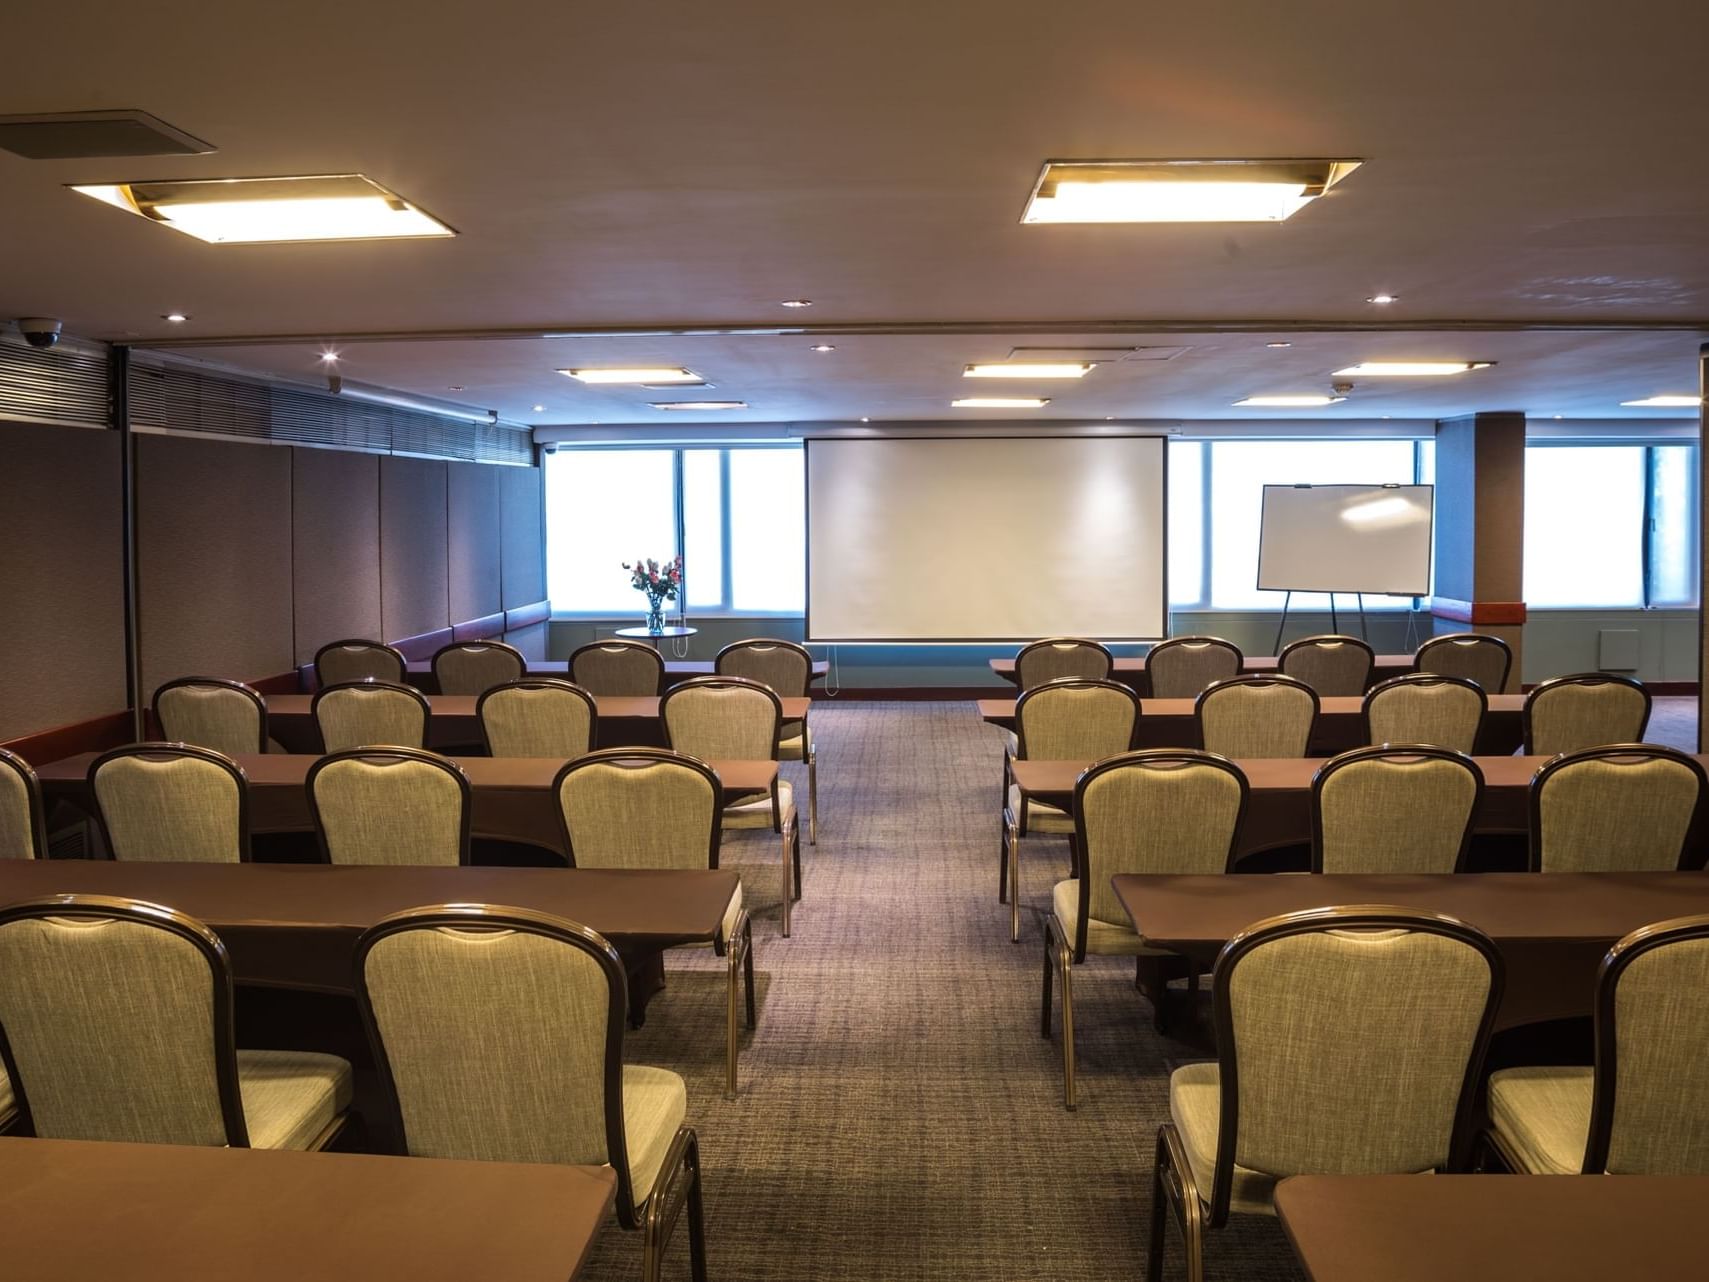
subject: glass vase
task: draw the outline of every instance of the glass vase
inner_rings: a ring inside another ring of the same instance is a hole
[[[664,606],[662,600],[650,600],[646,621],[647,630],[654,634],[662,633],[665,623]]]

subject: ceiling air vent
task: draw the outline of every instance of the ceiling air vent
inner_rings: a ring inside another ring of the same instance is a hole
[[[0,148],[26,158],[40,160],[137,156],[205,154],[217,150],[214,146],[176,129],[143,110],[119,110],[0,116]]]

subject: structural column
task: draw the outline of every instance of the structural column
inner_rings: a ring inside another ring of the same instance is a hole
[[[1705,674],[1709,671],[1709,632],[1704,629],[1705,606],[1709,606],[1709,508],[1705,508],[1705,496],[1709,496],[1709,452],[1705,448],[1702,431],[1709,406],[1709,343],[1700,346],[1699,429],[1699,516],[1700,532],[1699,651],[1700,657],[1698,675],[1699,702],[1698,717],[1698,752],[1709,751],[1709,731],[1702,707]]]
[[[1510,645],[1514,659],[1507,690],[1520,690],[1526,610],[1523,593],[1525,414],[1506,410],[1439,421],[1436,429],[1433,633],[1473,631],[1497,636]]]

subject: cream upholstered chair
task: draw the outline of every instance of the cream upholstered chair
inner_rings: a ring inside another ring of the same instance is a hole
[[[1382,906],[1312,909],[1256,923],[1224,946],[1214,970],[1217,1061],[1180,1066],[1169,1078],[1170,1120],[1158,1130],[1147,1278],[1161,1280],[1166,1222],[1171,1212],[1184,1238],[1190,1282],[1202,1280],[1204,1229],[1224,1226],[1231,1212],[1272,1214],[1275,1183],[1292,1174],[1405,1174],[1468,1169],[1476,1088],[1503,982],[1503,960],[1487,935],[1454,919]]]
[[[440,694],[478,696],[499,685],[520,680],[526,675],[526,660],[520,651],[505,643],[494,641],[455,642],[440,649],[433,655],[432,668]]]
[[[1116,874],[1221,874],[1231,866],[1236,836],[1250,793],[1246,777],[1231,760],[1192,750],[1152,749],[1105,758],[1082,774],[1076,785],[1074,811],[1079,857],[1078,877],[1056,883],[1046,924],[1041,1036],[1050,1037],[1052,972],[1061,975],[1065,1107],[1076,1108],[1072,968],[1091,955],[1135,956],[1139,985],[1153,1005],[1155,1025],[1162,1029],[1170,964],[1182,962],[1180,955],[1148,944],[1135,930],[1110,883]],[[1197,984],[1189,966],[1189,991]]]
[[[735,760],[777,760],[783,716],[779,696],[770,687],[740,677],[694,678],[671,687],[661,699],[660,714],[669,748],[704,761]],[[725,804],[720,825],[725,833],[769,829],[780,837],[782,856],[782,889],[781,934],[790,936],[792,900],[798,896],[800,884],[800,834],[791,785],[779,777],[767,796]]]
[[[1708,785],[1703,767],[1691,756],[1664,746],[1631,744],[1588,749],[1554,758],[1534,775],[1530,787],[1531,868],[1543,872],[1610,872],[1669,871],[1681,867],[1689,837]]]
[[[1424,642],[1415,653],[1413,667],[1415,672],[1460,678],[1477,684],[1488,694],[1499,694],[1505,690],[1512,663],[1512,652],[1506,642],[1495,636],[1475,633],[1456,633],[1437,636]]]
[[[480,696],[475,707],[488,753],[494,757],[533,757],[571,759],[589,752],[597,740],[597,705],[591,693],[568,681],[549,678],[528,678],[492,687]]]
[[[1277,672],[1308,684],[1321,697],[1356,697],[1365,695],[1374,666],[1374,653],[1367,643],[1357,638],[1339,635],[1324,635],[1297,640],[1284,647],[1278,659]]]
[[[1132,687],[1104,680],[1062,678],[1025,690],[1016,703],[1015,759],[1094,761],[1130,750],[1134,744],[1140,717],[1140,699]],[[1019,882],[1019,839],[1034,833],[1068,837],[1073,848],[1074,822],[1069,812],[1022,797],[1017,785],[1006,786],[1002,816],[999,892],[1008,896],[1012,942],[1020,938],[1021,890]],[[1010,775],[1006,757],[1005,779]]]
[[[1639,681],[1607,673],[1584,673],[1556,678],[1539,684],[1528,695],[1523,706],[1524,753],[1545,756],[1612,744],[1632,744],[1642,741],[1651,711],[1651,695]]]
[[[38,779],[34,771],[22,757],[5,749],[0,749],[0,859],[46,858],[47,852],[43,803]]]
[[[1312,871],[1321,873],[1412,874],[1453,873],[1463,868],[1484,783],[1482,772],[1469,756],[1436,746],[1387,744],[1357,749],[1333,757],[1318,770],[1312,780]]]
[[[665,686],[665,668],[663,658],[653,646],[641,642],[614,640],[590,643],[577,648],[570,657],[568,668],[571,680],[596,696],[623,697],[658,697]]]
[[[1319,696],[1311,686],[1290,677],[1246,675],[1219,682],[1204,690],[1196,700],[1195,713],[1203,749],[1232,759],[1291,758],[1307,756],[1319,710]]]
[[[1709,1175],[1709,1096],[1702,1088],[1702,1066],[1709,1061],[1709,916],[1699,915],[1649,925],[1621,939],[1604,958],[1597,975],[1594,1067],[1524,1067],[1496,1071],[1489,1080],[1490,1144],[1512,1171],[1528,1174],[1578,1174]]]
[[[1473,754],[1487,707],[1486,690],[1469,679],[1414,672],[1398,676],[1377,684],[1366,694],[1362,711],[1365,742],[1374,745],[1392,743],[1429,744],[1468,754]]]
[[[1244,657],[1238,646],[1220,638],[1205,636],[1182,636],[1168,639],[1157,644],[1147,654],[1145,668],[1150,696],[1154,698],[1196,698],[1204,689],[1218,681],[1238,676],[1244,667]]]
[[[40,1137],[62,1139],[306,1150],[321,1149],[342,1130],[353,1095],[351,1066],[343,1059],[319,1053],[238,1050],[233,1041],[233,979],[224,946],[204,925],[170,909],[136,900],[62,894],[0,909],[0,1043],[22,1114]]]
[[[568,762],[553,783],[569,863],[576,868],[715,869],[719,866],[719,819],[724,808],[722,784],[710,766],[684,754],[653,748],[612,748]],[[727,960],[727,1031],[726,1092],[731,1098],[737,1094],[737,1018],[739,978],[745,982],[746,1019],[750,1030],[756,1023],[751,924],[738,882],[713,948]]]
[[[311,700],[311,714],[321,737],[323,752],[336,753],[359,747],[379,745],[419,748],[425,747],[431,710],[430,702],[418,691],[405,685],[368,680],[322,687]]]
[[[328,863],[362,865],[456,865],[469,863],[471,815],[470,786],[466,775],[452,760],[424,750],[403,748],[362,748],[331,754],[318,759],[310,768],[304,782],[323,854]]]
[[[697,1138],[686,1122],[687,1092],[683,1078],[667,1070],[623,1063],[622,1045],[627,1005],[626,973],[616,952],[602,936],[582,925],[522,909],[466,904],[420,908],[386,918],[364,933],[355,948],[358,998],[380,1071],[391,1087],[406,1153],[430,1158],[610,1166],[617,1176],[616,1212],[622,1227],[644,1231],[643,1279],[657,1282],[672,1228],[685,1205],[688,1213],[691,1277],[706,1282],[704,1228]]]
[[[250,856],[247,780],[240,766],[216,751],[184,744],[146,743],[123,746],[96,757],[87,773],[88,787],[95,800],[99,823],[112,858],[122,861],[222,863],[247,861]]]
[[[206,677],[188,677],[165,683],[154,692],[153,714],[165,740],[202,746],[230,756],[265,753],[268,747],[266,700],[253,688],[240,682]]]
[[[322,687],[370,680],[383,683],[402,684],[406,682],[408,662],[402,651],[380,642],[361,639],[348,639],[328,643],[317,651],[314,662],[317,685]]]
[[[810,653],[803,647],[792,642],[767,638],[741,640],[725,647],[715,657],[714,670],[717,675],[741,677],[757,681],[771,688],[782,698],[805,698],[810,694],[813,661]],[[779,760],[804,762],[808,780],[808,844],[816,844],[817,814],[816,750],[807,720],[785,721],[780,733]]]
[[[1104,681],[1109,680],[1113,667],[1113,657],[1108,648],[1095,641],[1076,638],[1049,638],[1029,643],[1017,653],[1015,664],[1016,681],[1022,692],[1052,681],[1067,678]]]

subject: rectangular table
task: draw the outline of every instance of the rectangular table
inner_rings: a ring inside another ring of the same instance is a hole
[[[1150,688],[1146,673],[1146,659],[1142,656],[1130,657],[1116,657],[1113,662],[1112,679],[1133,686],[1142,696],[1150,697]],[[1371,679],[1372,684],[1413,671],[1413,654],[1380,654],[1375,656]],[[1275,656],[1245,655],[1241,672],[1251,674],[1271,674],[1277,671],[1279,659]],[[1017,684],[1015,657],[989,659],[989,666],[996,676],[1012,684]]]
[[[1192,699],[1142,699],[1138,747],[1198,747],[1200,743]],[[1327,697],[1320,700],[1320,711],[1311,746],[1312,755],[1331,755],[1364,744],[1361,697]],[[1478,756],[1505,756],[1517,751],[1523,743],[1522,712],[1525,697],[1521,695],[1491,695],[1475,748]],[[987,722],[1012,731],[1015,723],[1014,699],[978,699],[978,714]]]
[[[1700,1216],[1709,1196],[1709,1176],[1569,1176],[1469,1175],[1447,1176],[1310,1176],[1290,1177],[1279,1184],[1275,1201],[1279,1218],[1311,1282],[1515,1282],[1520,1279],[1547,1279],[1551,1282],[1611,1282],[1616,1279],[1684,1279],[1704,1276],[1706,1265]]]
[[[381,1282],[437,1278],[502,1278],[510,1282],[564,1282],[579,1272],[614,1200],[615,1174],[610,1168],[201,1147],[0,1138],[0,1206],[5,1213],[4,1274],[21,1282],[88,1282],[95,1278],[137,1282],[293,1282],[358,1278]]]
[[[665,676],[668,684],[674,684],[691,678],[715,675],[713,660],[679,660],[666,658],[665,663]],[[407,678],[410,684],[429,692],[437,692],[437,684],[433,679],[431,660],[416,660],[408,663]],[[568,660],[527,660],[527,676],[568,678]],[[810,681],[816,683],[824,679],[830,670],[827,660],[816,660],[812,663]]]

